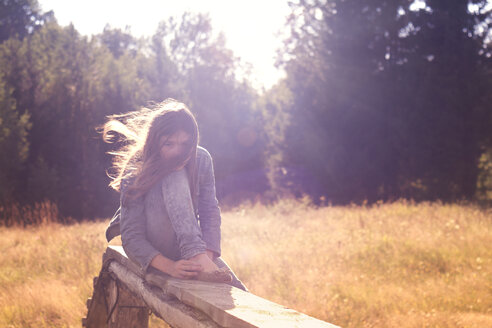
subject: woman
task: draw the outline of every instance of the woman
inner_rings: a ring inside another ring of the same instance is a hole
[[[221,218],[215,191],[215,182],[211,155],[203,148],[198,146],[198,127],[194,117],[184,104],[172,99],[168,99],[154,107],[124,114],[110,116],[103,130],[103,139],[111,143],[116,135],[122,136],[125,146],[117,152],[113,153],[116,172],[110,186],[120,192],[120,208],[108,227],[106,234],[108,241],[120,232],[124,250],[131,259],[139,263],[144,273],[150,266],[177,278],[227,282],[246,291],[245,286],[238,280],[220,257],[220,228]]]

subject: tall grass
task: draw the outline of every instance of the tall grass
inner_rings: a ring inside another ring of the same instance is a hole
[[[22,205],[18,203],[11,202],[0,204],[0,225],[9,227],[12,226],[22,226],[46,224],[54,222],[65,223],[69,223],[73,220],[70,218],[63,218],[60,214],[57,205],[49,200],[46,200],[42,202],[37,202],[32,205]]]
[[[492,211],[470,206],[429,203],[416,205],[401,202],[364,207],[359,206],[315,208],[306,203],[285,200],[271,206],[257,205],[242,206],[223,213],[223,256],[236,273],[253,293],[343,327],[492,327]],[[80,318],[86,315],[85,300],[92,294],[92,277],[98,274],[105,245],[103,233],[106,222],[69,225],[47,224],[34,228],[0,228],[0,327],[80,327]],[[161,326],[158,321],[152,321],[151,326]]]
[[[85,300],[92,294],[92,277],[96,275],[101,265],[101,255],[105,247],[103,236],[104,223],[86,223],[67,226],[52,223],[34,227],[23,228],[19,227],[0,228],[1,237],[0,242],[0,327],[55,327],[80,326],[80,320],[85,310]]]

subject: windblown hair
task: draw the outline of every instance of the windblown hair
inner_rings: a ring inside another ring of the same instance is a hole
[[[144,195],[158,182],[164,177],[184,165],[188,175],[192,198],[194,194],[196,175],[196,155],[199,136],[196,120],[186,105],[174,99],[168,98],[162,102],[139,110],[126,113],[108,116],[108,121],[102,126],[103,140],[109,143],[117,142],[124,144],[119,150],[109,153],[113,156],[113,166],[109,174],[112,179],[109,185],[119,192],[127,181],[131,181],[127,187],[125,184],[125,198],[122,202],[132,201]],[[179,157],[164,161],[159,151],[167,139],[179,131],[183,131],[191,136],[190,150],[183,152]]]

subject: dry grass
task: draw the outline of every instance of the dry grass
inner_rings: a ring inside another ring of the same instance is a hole
[[[85,310],[85,300],[92,292],[92,277],[97,274],[101,264],[101,255],[105,246],[102,232],[104,228],[105,223],[85,223],[66,226],[55,224],[47,224],[34,228],[0,228],[1,237],[0,242],[0,327],[66,327],[71,326],[78,327]]]
[[[401,202],[368,207],[335,207],[315,208],[304,203],[286,200],[272,206],[245,206],[223,213],[223,256],[238,275],[253,293],[343,327],[478,327],[492,326],[492,212],[471,206],[429,204],[414,205]],[[0,228],[0,327],[78,327],[86,311],[84,302],[92,293],[92,277],[98,273],[105,244],[103,233],[106,222],[77,224],[69,226],[48,224],[35,228]],[[153,320],[151,326],[158,326],[158,321]]]

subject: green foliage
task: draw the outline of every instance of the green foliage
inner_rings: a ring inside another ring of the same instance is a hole
[[[107,152],[114,149],[102,142],[96,130],[110,114],[126,112],[172,96],[188,104],[198,118],[202,143],[213,154],[219,199],[235,202],[263,193],[269,188],[298,195],[309,194],[318,202],[344,202],[401,198],[454,200],[474,197],[478,181],[480,194],[488,193],[490,176],[487,155],[492,147],[490,97],[491,56],[486,43],[491,11],[485,12],[484,1],[473,1],[476,9],[469,12],[467,2],[427,1],[427,8],[414,10],[408,1],[303,1],[292,3],[292,13],[287,24],[290,34],[279,54],[279,62],[288,76],[261,96],[238,73],[245,65],[226,47],[223,35],[214,33],[208,15],[186,13],[163,22],[151,38],[134,38],[128,29],[113,29],[109,25],[98,35],[89,39],[79,34],[73,26],[59,27],[52,13],[41,13],[37,1],[2,1],[0,5],[0,151],[0,205],[11,201],[21,208],[49,200],[58,208],[61,216],[78,218],[110,215],[117,205],[118,195],[108,189],[106,171],[111,165]]]
[[[490,105],[486,105],[491,67],[490,55],[484,50],[486,33],[473,33],[479,21],[486,25],[488,13],[473,13],[468,11],[467,2],[427,1],[427,8],[416,10],[408,1],[301,1],[291,4],[292,12],[289,23],[290,33],[280,60],[287,73],[286,83],[293,96],[291,104],[283,109],[292,117],[284,129],[286,146],[279,167],[286,173],[276,179],[278,185],[289,185],[288,189],[298,194],[307,193],[317,199],[326,197],[329,201],[342,202],[400,198],[456,200],[475,197],[478,172],[478,160],[490,136]]]
[[[267,142],[265,149],[268,155],[266,159],[266,165],[269,183],[273,189],[278,193],[291,187],[291,182],[285,179],[286,170],[282,166],[286,161],[285,156],[288,145],[285,140],[286,128],[292,124],[290,113],[284,109],[291,108],[293,96],[284,80],[280,82],[263,95],[260,100],[260,108],[262,108],[262,114],[264,122],[264,128]]]
[[[13,90],[12,95],[19,111],[29,113],[33,125],[28,137],[30,148],[28,160],[17,177],[16,192],[18,202],[29,204],[42,201],[47,198],[57,203],[63,216],[92,217],[101,213],[109,213],[115,207],[116,195],[108,193],[105,169],[111,165],[103,153],[107,150],[100,140],[94,128],[102,123],[106,115],[117,112],[123,112],[135,108],[137,104],[143,102],[142,81],[134,64],[135,58],[125,53],[116,59],[105,47],[99,46],[96,40],[88,41],[85,37],[81,37],[73,27],[61,28],[55,23],[49,23],[32,35],[22,41],[8,40],[0,46],[2,62],[1,69],[8,86]]]
[[[4,201],[13,199],[16,195],[15,194],[19,173],[24,166],[29,152],[28,132],[31,127],[30,117],[27,112],[20,114],[17,110],[15,102],[11,96],[11,91],[5,84],[0,75],[0,154],[2,154],[0,161],[0,199]]]
[[[134,55],[136,55],[138,48],[137,40],[130,34],[129,28],[125,29],[125,31],[118,29],[113,29],[108,25],[106,25],[102,33],[98,37],[102,44],[104,44],[115,58],[117,59],[124,54],[128,52]]]
[[[2,0],[0,3],[0,43],[12,37],[22,38],[27,35],[33,32],[43,25],[45,21],[49,21],[53,19],[53,13],[50,12],[42,14],[37,0]]]
[[[38,29],[21,40],[13,37],[0,44],[0,74],[5,85],[5,96],[1,96],[5,104],[16,104],[13,108],[3,105],[9,129],[19,119],[19,137],[12,136],[1,144],[12,148],[9,153],[19,152],[19,160],[9,156],[9,162],[0,163],[4,173],[12,179],[1,185],[19,206],[40,203],[47,199],[57,204],[62,217],[70,216],[76,218],[109,216],[118,204],[118,195],[108,189],[109,180],[105,172],[111,165],[109,156],[105,154],[111,147],[103,143],[95,129],[105,121],[107,115],[133,110],[150,102],[172,97],[185,101],[197,115],[202,135],[202,143],[213,153],[216,165],[219,195],[238,200],[249,194],[265,190],[267,181],[262,171],[263,142],[261,138],[261,118],[253,109],[257,94],[247,84],[238,82],[234,74],[239,63],[225,46],[224,38],[213,35],[209,18],[203,15],[184,14],[183,19],[164,21],[151,39],[136,39],[128,32],[106,26],[103,32],[89,40],[78,33],[73,26],[61,27],[54,21],[42,23]],[[26,146],[14,150],[15,140]],[[236,188],[244,193],[235,193]]]

